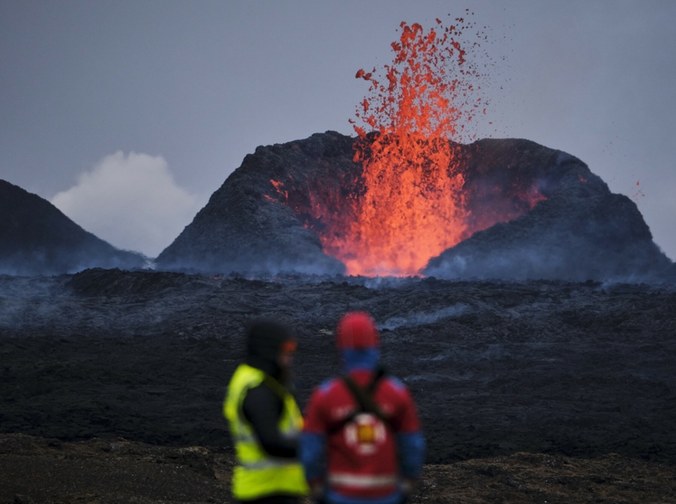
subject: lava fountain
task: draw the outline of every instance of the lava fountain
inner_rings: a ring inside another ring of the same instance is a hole
[[[421,24],[401,22],[399,38],[391,44],[393,62],[379,70],[358,70],[355,77],[369,83],[368,94],[358,105],[351,123],[356,133],[354,161],[362,167],[358,180],[343,181],[342,191],[333,191],[329,197],[321,187],[311,188],[308,207],[302,213],[292,203],[281,181],[271,180],[277,192],[318,236],[325,253],[343,261],[348,274],[370,276],[417,276],[430,259],[470,236],[480,229],[515,217],[514,212],[498,215],[491,211],[491,218],[473,215],[477,206],[469,205],[466,184],[466,168],[459,153],[459,141],[464,140],[476,115],[486,114],[487,100],[483,97],[480,82],[483,76],[472,57],[480,43],[475,42],[466,47],[462,34],[474,25],[456,17],[448,27],[439,18],[433,27],[426,31]],[[543,197],[532,194],[532,206]]]
[[[343,242],[324,243],[325,250],[344,260],[349,273],[368,275],[415,275],[424,267],[428,260],[466,237],[466,213],[463,195],[464,178],[461,167],[454,156],[451,139],[457,137],[460,125],[470,121],[474,112],[481,104],[481,97],[468,107],[467,99],[474,91],[472,82],[477,72],[467,63],[466,52],[460,42],[464,20],[459,18],[446,28],[438,18],[435,26],[426,32],[420,24],[401,23],[400,39],[390,44],[394,55],[393,63],[384,67],[384,79],[375,76],[375,71],[358,70],[356,77],[369,82],[369,97],[365,97],[357,111],[353,126],[360,140],[356,145],[355,160],[362,163],[365,191]],[[369,140],[366,127],[378,133]]]

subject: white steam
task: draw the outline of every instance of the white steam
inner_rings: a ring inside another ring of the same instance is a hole
[[[469,310],[469,306],[463,303],[460,303],[429,312],[417,312],[404,316],[397,316],[389,318],[378,327],[382,330],[394,330],[401,327],[414,327],[422,325],[435,323],[442,319],[456,317],[465,313]]]
[[[78,225],[118,248],[140,252],[149,257],[156,257],[183,229],[192,219],[199,209],[198,198],[177,185],[164,159],[160,157],[134,153],[125,154],[119,151],[102,159],[90,170],[81,174],[75,186],[54,196],[51,202]]]

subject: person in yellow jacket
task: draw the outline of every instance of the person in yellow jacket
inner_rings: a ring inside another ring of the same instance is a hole
[[[290,373],[296,341],[287,327],[273,321],[259,320],[250,325],[247,331],[247,359],[237,367],[229,383],[223,407],[224,416],[228,420],[236,457],[232,480],[232,492],[235,499],[241,503],[296,504],[309,492],[301,464],[298,458],[298,440],[303,422],[301,412],[290,389]]]

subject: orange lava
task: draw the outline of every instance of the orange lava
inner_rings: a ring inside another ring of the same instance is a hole
[[[492,208],[482,209],[471,203],[466,184],[466,169],[456,154],[460,141],[466,138],[476,116],[486,113],[486,101],[482,95],[480,83],[482,76],[472,58],[479,45],[478,40],[466,46],[462,40],[464,32],[474,24],[457,17],[449,27],[438,19],[433,27],[426,31],[420,24],[401,22],[399,39],[390,45],[394,56],[391,64],[379,71],[358,69],[355,77],[369,83],[369,95],[358,105],[352,125],[357,135],[354,161],[362,165],[362,173],[360,181],[322,180],[311,187],[306,185],[303,194],[277,180],[270,180],[278,196],[310,228],[317,233],[325,253],[343,261],[348,274],[367,276],[419,276],[429,260],[480,230],[517,217],[544,198],[535,188],[522,194],[510,194],[509,188],[487,192]]]
[[[354,160],[362,163],[365,192],[355,208],[355,219],[347,224],[347,228],[340,239],[321,237],[324,251],[344,261],[349,274],[371,276],[387,275],[400,276],[418,275],[429,259],[467,237],[466,212],[464,207],[462,166],[454,159],[451,141],[483,106],[481,98],[473,101],[476,73],[467,62],[467,54],[460,41],[464,20],[459,18],[448,28],[437,18],[436,26],[426,31],[421,25],[402,22],[399,40],[390,44],[394,53],[393,64],[384,66],[384,78],[379,77],[374,68],[370,73],[360,69],[355,76],[368,82],[370,97],[364,99],[358,108],[353,126],[360,139]],[[375,131],[377,135],[368,135],[368,131]]]
[[[405,276],[418,275],[429,259],[465,238],[465,233],[462,186],[464,181],[462,173],[452,169],[452,150],[449,142],[443,139],[431,140],[426,136],[411,133],[404,135],[382,136],[369,143],[373,151],[372,156],[364,160],[363,182],[366,189],[362,197],[355,201],[354,218],[346,223],[346,230],[331,239],[320,236],[325,252],[343,261],[349,274],[369,276]]]

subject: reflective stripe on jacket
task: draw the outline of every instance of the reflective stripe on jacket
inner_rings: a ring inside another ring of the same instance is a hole
[[[396,487],[399,481],[397,475],[364,475],[349,473],[328,473],[328,483],[336,487],[342,485],[362,489],[375,489],[386,488],[391,489]]]
[[[233,496],[239,500],[248,500],[273,495],[306,495],[308,490],[301,464],[298,460],[274,457],[269,456],[261,447],[250,424],[243,416],[243,403],[248,390],[257,386],[264,382],[282,398],[284,407],[278,424],[281,434],[289,436],[296,436],[302,427],[302,416],[293,396],[280,384],[260,370],[242,363],[236,370],[230,382],[223,408],[224,415],[228,421],[235,449],[237,463],[233,471],[232,486]]]

